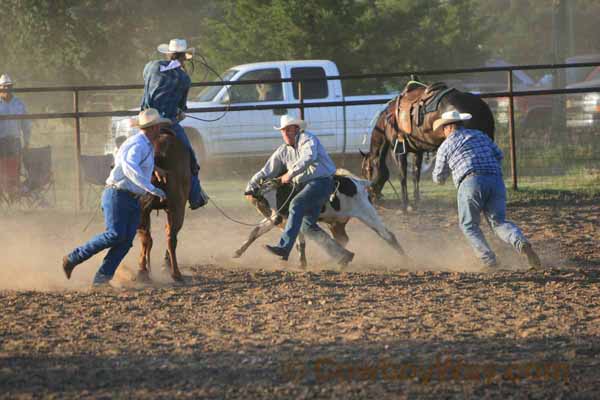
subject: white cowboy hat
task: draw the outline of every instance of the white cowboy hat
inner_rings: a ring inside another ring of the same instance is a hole
[[[14,85],[13,81],[12,80],[8,74],[4,74],[0,76],[0,86],[10,86]]]
[[[172,124],[172,121],[170,119],[161,117],[159,113],[156,109],[152,108],[148,108],[140,112],[137,118],[134,118],[132,125],[140,129],[147,128],[159,124]]]
[[[195,52],[195,48],[188,48],[187,41],[184,39],[173,39],[167,44],[160,44],[157,48],[158,51],[165,54],[174,53],[186,53],[186,59],[192,59]]]
[[[448,111],[442,114],[441,118],[437,119],[433,124],[433,131],[436,131],[443,126],[451,123],[468,120],[472,118],[472,115],[468,113],[460,113],[456,110],[451,110],[453,111]]]
[[[275,131],[276,130],[280,130],[292,125],[296,125],[301,129],[299,130],[304,130],[306,127],[306,122],[303,120],[287,114],[288,115],[283,115],[280,120],[280,127],[274,126]]]

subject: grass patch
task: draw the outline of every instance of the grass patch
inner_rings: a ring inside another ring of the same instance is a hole
[[[557,176],[540,176],[522,177],[518,179],[518,190],[512,190],[512,179],[504,179],[507,187],[507,200],[509,204],[515,203],[524,204],[536,204],[554,202],[562,204],[574,201],[597,200],[600,196],[600,175],[591,173],[577,173],[577,174]],[[421,199],[425,204],[434,203],[441,205],[452,205],[456,203],[456,188],[450,180],[444,185],[438,185],[432,182],[430,177],[421,181]],[[387,183],[383,191],[385,199],[398,199],[391,186]],[[408,184],[409,195],[409,201],[413,202],[412,182]],[[400,193],[400,182],[396,178],[392,183]]]

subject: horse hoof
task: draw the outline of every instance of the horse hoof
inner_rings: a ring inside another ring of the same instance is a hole
[[[237,251],[235,251],[232,257],[232,258],[236,259],[241,257],[242,254]]]
[[[413,212],[414,210],[412,206],[408,206],[406,210],[406,212]]]
[[[135,278],[133,279],[137,282],[144,283],[150,283],[152,282],[148,271],[138,271],[138,272]]]
[[[178,283],[183,283],[184,281],[183,276],[179,273],[175,274],[172,274],[171,276],[174,281]]]

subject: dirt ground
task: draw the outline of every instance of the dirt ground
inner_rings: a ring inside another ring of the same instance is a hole
[[[155,287],[129,288],[139,249],[135,246],[113,282],[118,288],[93,292],[87,288],[100,260],[99,256],[78,267],[68,282],[60,270],[61,255],[102,229],[98,219],[83,233],[90,216],[36,212],[1,215],[3,248],[0,278],[0,398],[283,398],[391,398],[504,398],[600,398],[600,205],[597,200],[574,195],[510,204],[509,216],[528,235],[544,261],[544,271],[527,271],[525,260],[493,238],[503,270],[482,272],[456,225],[455,208],[426,203],[420,211],[401,216],[392,210],[381,211],[388,226],[394,231],[414,262],[401,265],[394,252],[359,222],[350,222],[350,248],[358,257],[345,271],[332,271],[322,253],[308,242],[309,270],[301,271],[294,259],[287,266],[266,256],[260,245],[275,242],[279,232],[268,233],[238,261],[229,257],[251,229],[227,222],[211,207],[190,214],[180,238],[179,255],[187,283],[174,287],[159,271],[165,236],[155,223],[154,277]],[[254,223],[257,215],[249,209],[232,212],[234,216]]]

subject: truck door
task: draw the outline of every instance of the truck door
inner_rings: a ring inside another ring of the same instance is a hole
[[[341,107],[310,107],[304,109],[304,118],[308,125],[307,130],[318,136],[321,142],[329,152],[335,153],[342,150],[338,143],[343,127],[340,120],[341,116]],[[308,81],[302,83],[302,92],[305,103],[341,100],[336,98],[334,80],[324,80]],[[326,73],[322,66],[305,66],[299,67],[289,66],[289,77],[296,79],[319,78],[326,78]],[[293,95],[293,101],[299,101],[299,96],[297,84],[288,83],[287,85],[292,85],[291,91]],[[299,109],[290,109],[289,113],[297,116],[301,115]]]
[[[216,152],[225,155],[242,154],[269,154],[282,143],[281,134],[272,128],[278,125],[280,116],[270,109],[262,110],[232,111],[228,112],[223,119],[217,122],[221,128],[215,138]],[[280,104],[284,101],[282,83],[277,83],[260,84],[236,85],[230,86],[229,95],[223,101],[232,105]],[[281,71],[277,68],[267,68],[248,71],[239,76],[236,80],[240,81],[249,80],[262,80],[281,79]]]

